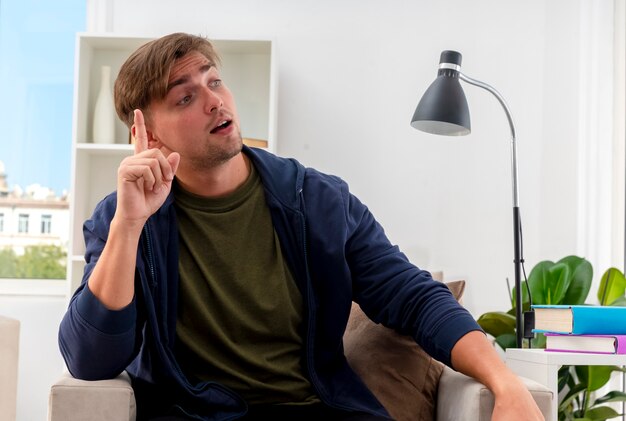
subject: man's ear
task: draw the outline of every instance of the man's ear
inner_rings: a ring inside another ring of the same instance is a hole
[[[147,145],[148,149],[159,148],[162,146],[158,139],[156,137],[151,127],[150,115],[148,111],[144,111],[143,114],[144,118],[144,122],[147,138]],[[131,134],[133,138],[136,136],[136,128],[134,124],[131,127]]]
[[[159,147],[158,141],[154,136],[152,131],[147,129],[146,128],[147,142],[147,147],[150,149]],[[134,142],[136,138],[136,129],[135,125],[132,125],[130,130],[131,132],[131,136],[133,139]]]
[[[148,148],[151,149],[155,148],[159,148],[161,145],[160,141],[155,137],[153,132],[152,131],[147,129],[146,131],[148,142]]]

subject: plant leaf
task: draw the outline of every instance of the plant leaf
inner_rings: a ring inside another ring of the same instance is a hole
[[[554,266],[554,262],[550,261],[542,261],[535,265],[530,272],[528,279],[528,284],[531,292],[533,304],[547,304],[545,292],[546,277],[550,276],[548,273],[550,267]],[[523,287],[522,292],[523,301],[528,301],[527,291]]]
[[[621,271],[615,268],[609,268],[603,275],[601,279],[597,295],[600,305],[608,305],[620,297],[623,297],[626,290],[626,279]]]
[[[558,374],[558,391],[560,392],[565,386],[568,382],[571,377],[570,368],[570,366],[566,365],[559,367]]]
[[[571,271],[569,266],[564,263],[558,263],[548,270],[550,274],[548,287],[548,296],[549,304],[557,304],[561,303],[563,299],[571,281]]]
[[[544,334],[539,332],[537,332],[532,340],[532,348],[536,348],[537,349],[546,347],[546,338]]]
[[[600,404],[610,402],[626,402],[626,394],[625,392],[617,391],[610,391],[605,395],[595,400],[594,405],[593,403],[594,406]]]
[[[586,411],[584,417],[596,421],[604,420],[616,417],[620,415],[613,408],[606,406],[600,406],[602,407],[597,407],[590,409]]]
[[[515,334],[507,333],[505,334],[499,335],[499,336],[495,338],[497,344],[504,350],[508,348],[515,348],[517,345],[517,339]]]
[[[586,392],[586,384],[579,383],[572,387],[568,392],[563,398],[559,405],[559,411],[565,410],[571,402],[573,400],[580,394]]]
[[[613,366],[576,366],[575,370],[581,385],[582,383],[591,392],[599,389],[608,382],[613,371],[622,371],[621,367]]]
[[[626,306],[626,296],[621,296],[612,302],[608,304],[611,306]]]
[[[535,265],[531,271],[528,278],[528,283],[532,296],[533,304],[583,304],[587,298],[591,285],[593,274],[593,270],[591,264],[586,259],[572,255],[563,258],[555,263],[551,261],[542,261]],[[527,292],[523,287],[522,294],[523,302],[528,302]]]
[[[591,287],[593,276],[593,269],[591,263],[585,259],[577,256],[568,256],[559,260],[559,263],[563,263],[570,267],[571,281],[565,295],[560,304],[571,304],[569,305],[583,304],[587,298]]]
[[[478,318],[477,322],[485,332],[496,338],[504,334],[515,334],[515,326],[516,322],[515,317],[503,312],[489,312],[483,314]]]

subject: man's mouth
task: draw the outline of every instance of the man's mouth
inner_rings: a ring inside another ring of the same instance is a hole
[[[219,131],[227,128],[231,125],[232,121],[233,120],[224,120],[213,129],[209,132],[213,134],[219,132]]]

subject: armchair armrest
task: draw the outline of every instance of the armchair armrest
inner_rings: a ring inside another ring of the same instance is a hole
[[[439,382],[437,398],[437,421],[449,421],[462,419],[467,420],[489,420],[493,411],[494,403],[493,394],[483,385],[471,378],[449,368],[445,367]],[[552,391],[546,387],[534,381],[521,377],[547,421],[556,419],[552,409],[552,401],[554,397]]]
[[[57,382],[52,385],[49,398],[48,421],[136,421],[136,405],[134,393],[129,376],[125,371],[113,380],[87,381],[75,379],[66,371]]]
[[[20,322],[11,318],[0,316],[0,421],[14,421],[16,418],[16,404],[18,375],[19,345]]]

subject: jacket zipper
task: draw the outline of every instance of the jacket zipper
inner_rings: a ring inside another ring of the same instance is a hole
[[[151,235],[149,227],[147,223],[143,226],[143,230],[145,235],[145,239],[144,243],[145,247],[145,252],[147,256],[148,264],[148,268],[150,273],[151,279],[151,285],[153,289],[156,285],[156,278],[154,257],[152,249],[151,239]]]
[[[307,235],[307,228],[305,215],[302,204],[300,211],[302,219],[302,246],[304,257],[305,270],[309,308],[308,326],[307,359],[312,384],[321,400],[328,406],[343,410],[352,410],[352,408],[337,404],[330,401],[315,370],[314,359],[314,340],[315,336],[314,327],[314,318],[312,314],[313,304],[313,297],[312,284],[308,262],[308,251],[306,239]],[[300,203],[304,204],[303,188],[298,191],[300,198]]]
[[[154,259],[154,255],[152,247],[151,234],[148,224],[146,223],[143,228],[143,232],[145,233],[144,248],[147,257],[148,269],[151,277],[152,289],[156,288],[156,265]],[[176,362],[171,365],[178,375],[180,379],[186,380],[186,377]],[[228,394],[232,395],[232,391],[218,383],[211,382],[215,388],[222,390]],[[179,408],[187,415],[199,420],[204,419],[188,413],[181,407]],[[225,421],[238,418],[241,414],[237,414],[232,417],[226,417]],[[247,413],[247,406],[245,402],[243,402],[245,407],[244,414]]]
[[[307,228],[305,216],[302,204],[300,213],[302,220],[302,247],[303,251],[306,281],[307,291],[307,299],[309,308],[307,324],[308,325],[307,356],[307,360],[312,383],[321,400],[326,403],[329,401],[323,388],[315,369],[314,360],[314,349],[315,327],[313,313],[314,304],[313,299],[312,283],[309,270],[308,261],[308,251],[306,239],[307,235]],[[300,203],[304,204],[303,188],[299,189]]]

